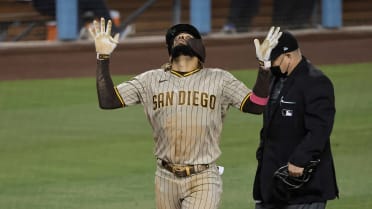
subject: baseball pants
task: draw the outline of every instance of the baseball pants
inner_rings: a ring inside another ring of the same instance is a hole
[[[222,181],[221,177],[218,173],[218,168],[214,165],[202,172],[188,177],[178,177],[158,165],[155,175],[155,184],[156,206],[157,209],[217,209],[220,203],[220,199],[222,192]]]

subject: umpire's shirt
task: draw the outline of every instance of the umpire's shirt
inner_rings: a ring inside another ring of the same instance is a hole
[[[325,75],[311,64],[303,57],[301,61],[286,79],[282,79],[283,83],[281,88],[274,84],[274,81],[280,82],[279,78],[273,79],[271,87],[272,96],[277,97],[267,107],[264,113],[264,124],[260,136],[260,145],[257,151],[258,166],[254,184],[254,188],[253,195],[255,200],[259,200],[265,203],[274,203],[280,201],[273,196],[272,190],[273,186],[272,181],[274,172],[280,167],[290,162],[295,165],[301,167],[305,167],[309,161],[320,158],[320,162],[310,181],[291,197],[286,204],[294,204],[316,202],[322,202],[338,197],[338,190],[330,144],[330,136],[334,121],[335,111],[334,92],[332,83]],[[278,95],[272,95],[278,92],[278,87],[280,91]],[[274,86],[277,86],[275,91]]]

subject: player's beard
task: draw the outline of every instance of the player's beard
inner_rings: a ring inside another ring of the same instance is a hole
[[[188,45],[181,44],[176,46],[172,49],[171,53],[172,59],[176,59],[178,57],[182,55],[186,56],[190,56],[191,57],[196,56],[196,55],[192,49],[189,45]]]

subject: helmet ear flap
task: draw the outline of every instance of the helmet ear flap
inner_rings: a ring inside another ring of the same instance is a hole
[[[171,54],[173,45],[171,44],[167,44],[168,54],[170,55]]]

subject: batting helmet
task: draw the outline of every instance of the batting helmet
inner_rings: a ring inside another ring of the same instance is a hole
[[[203,39],[202,38],[198,30],[193,26],[189,24],[178,24],[173,26],[168,29],[165,37],[168,50],[168,53],[171,54],[172,52],[173,42],[175,37],[181,33],[187,33],[193,36],[195,40],[188,43],[193,50],[201,61],[204,62],[205,58],[205,49],[201,39]]]

